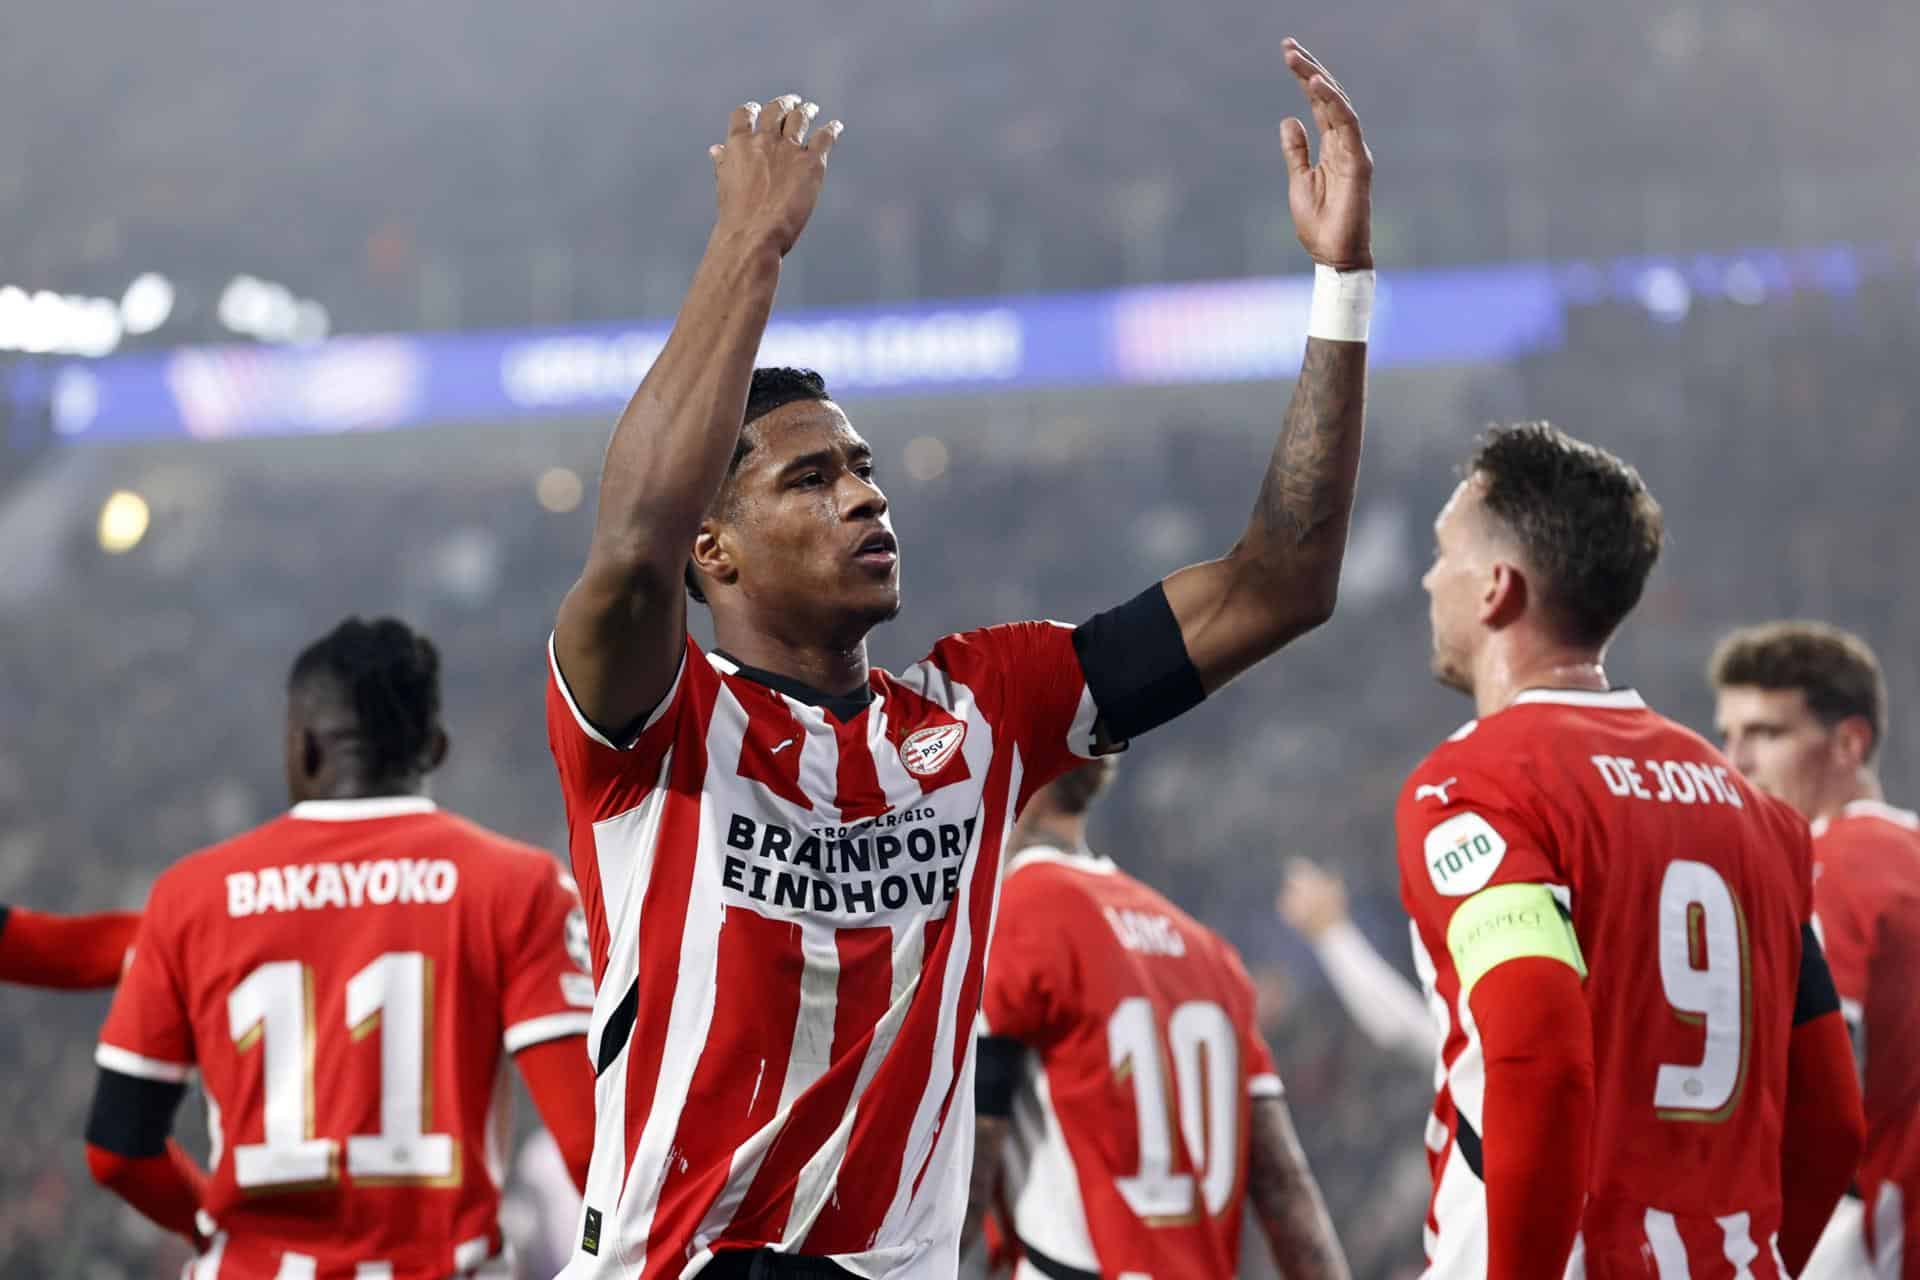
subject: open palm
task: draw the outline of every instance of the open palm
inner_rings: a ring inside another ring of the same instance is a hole
[[[1312,162],[1307,127],[1292,116],[1281,122],[1282,142],[1287,167],[1289,205],[1299,240],[1316,262],[1346,271],[1372,267],[1370,232],[1370,198],[1373,163],[1351,101],[1336,79],[1299,42],[1289,37],[1283,44],[1283,58],[1305,92],[1319,138],[1319,162]]]

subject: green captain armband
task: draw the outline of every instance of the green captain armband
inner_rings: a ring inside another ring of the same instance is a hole
[[[1536,956],[1565,962],[1584,980],[1588,972],[1571,922],[1547,886],[1535,883],[1512,883],[1485,889],[1464,901],[1453,914],[1447,930],[1447,942],[1460,983],[1463,998],[1469,996],[1480,979],[1497,966],[1509,960]]]

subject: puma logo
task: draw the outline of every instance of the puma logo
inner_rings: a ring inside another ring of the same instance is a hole
[[[778,754],[786,748],[793,745],[799,739],[796,737],[790,737],[771,748],[770,754]]]
[[[1417,786],[1414,797],[1416,802],[1430,797],[1437,797],[1443,805],[1451,803],[1446,790],[1457,783],[1457,777],[1451,777],[1438,784],[1423,784]]]

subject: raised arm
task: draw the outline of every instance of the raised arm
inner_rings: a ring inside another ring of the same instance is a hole
[[[1268,1241],[1272,1258],[1286,1280],[1348,1280],[1350,1272],[1323,1198],[1307,1162],[1284,1101],[1278,1097],[1257,1099],[1252,1106],[1247,1196]]]
[[[699,526],[727,473],[738,440],[754,361],[772,307],[782,258],[800,236],[818,199],[829,154],[842,129],[838,120],[807,132],[819,108],[787,94],[764,108],[749,102],[733,112],[725,143],[711,148],[718,188],[717,222],[667,343],[622,415],[605,456],[596,522],[584,571],[559,608],[554,641],[558,662],[578,707],[606,733],[623,734],[647,715],[670,689],[684,647],[686,607],[682,575]]]
[[[1372,162],[1351,102],[1336,80],[1297,41],[1286,41],[1284,60],[1306,93],[1320,138],[1319,162],[1311,164],[1307,128],[1296,118],[1282,122],[1289,203],[1298,236],[1316,263],[1315,301],[1303,365],[1247,529],[1226,557],[1179,570],[1164,581],[1164,590],[1201,683],[1208,693],[1332,615],[1349,524],[1362,442],[1367,316],[1371,302],[1370,194]]]

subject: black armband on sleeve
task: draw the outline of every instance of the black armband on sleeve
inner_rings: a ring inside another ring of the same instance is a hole
[[[89,1144],[128,1158],[146,1158],[164,1154],[175,1114],[187,1088],[186,1084],[149,1080],[101,1068],[84,1137]]]
[[[1005,1119],[1011,1114],[1013,1098],[1020,1079],[1026,1048],[1021,1042],[1010,1037],[984,1036],[978,1039],[978,1059],[976,1069],[976,1111],[979,1116]]]
[[[1130,600],[1089,619],[1074,630],[1073,642],[1106,739],[1118,745],[1171,720],[1202,702],[1206,694],[1199,674],[1187,652],[1179,626],[1160,582]]]
[[[1798,979],[1793,1025],[1797,1027],[1829,1013],[1839,1011],[1841,1006],[1832,977],[1817,936],[1811,924],[1805,924],[1802,931],[1802,954]]]

